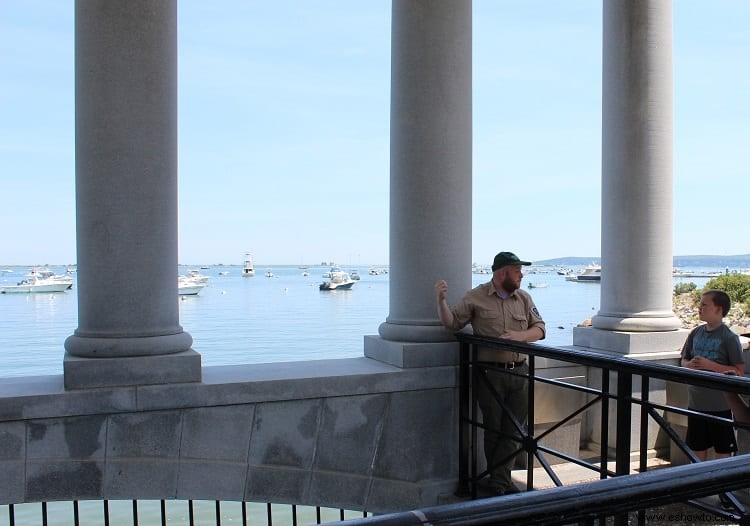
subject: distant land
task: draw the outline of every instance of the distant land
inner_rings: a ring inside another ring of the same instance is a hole
[[[687,270],[698,267],[721,268],[728,268],[732,270],[750,268],[750,254],[742,254],[740,255],[682,255],[673,257],[673,266]],[[570,256],[543,260],[533,260],[533,264],[538,265],[560,266],[564,267],[577,266],[584,266],[592,263],[601,264],[601,256],[591,257]],[[75,266],[75,263],[62,264],[26,265],[3,265],[0,261],[0,266],[7,269],[40,266],[60,267]],[[282,263],[256,263],[256,266],[298,266],[298,264]],[[213,263],[208,266],[241,266],[241,263]],[[383,264],[371,265],[360,264],[356,265],[346,265],[352,267],[366,267],[370,266],[381,267],[387,267],[388,263]],[[334,265],[334,263],[312,263],[305,266],[313,267]],[[180,263],[179,266],[191,266],[198,267],[200,264],[190,264]]]
[[[673,261],[673,266],[681,268],[698,267],[703,267],[720,268],[727,267],[731,269],[744,268],[750,268],[750,254],[744,254],[740,255],[692,255],[674,256]],[[601,257],[564,257],[537,261],[532,262],[536,265],[571,266],[587,265],[593,263],[601,264]]]

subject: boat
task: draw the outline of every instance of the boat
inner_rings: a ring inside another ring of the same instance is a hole
[[[185,276],[178,276],[178,294],[181,296],[192,295],[196,295],[205,287],[205,283],[199,281]]]
[[[34,269],[27,276],[15,285],[10,285],[0,286],[0,294],[23,293],[48,293],[63,292],[72,287],[72,278],[70,281],[57,279],[65,276],[43,276],[40,271]]]
[[[548,284],[546,283],[535,283],[529,282],[527,286],[527,287],[531,289],[534,288],[544,288],[548,287]]]
[[[353,270],[349,273],[350,275],[350,277],[352,280],[359,281],[361,278],[358,271],[357,270]]]
[[[332,266],[330,270],[331,271],[324,272],[321,276],[326,279],[331,279],[334,273],[343,271],[337,266]]]
[[[582,271],[575,275],[570,276],[566,276],[566,280],[572,281],[583,282],[601,282],[601,266],[595,263],[591,264],[586,266]]]
[[[49,280],[60,283],[66,285],[66,289],[71,289],[73,286],[74,280],[71,275],[59,275],[48,269],[39,269],[34,268],[30,272],[26,277],[34,276],[35,274],[38,278]]]
[[[330,280],[322,282],[319,287],[319,290],[323,291],[338,290],[340,289],[347,290],[352,288],[356,281],[351,279],[350,275],[348,273],[338,270],[340,271],[332,271]]]
[[[211,276],[201,274],[199,270],[188,270],[187,277],[191,278],[191,279],[200,283],[206,284]]]
[[[225,276],[229,274],[229,272],[227,271],[220,271],[218,274],[218,275],[223,276]]]
[[[274,277],[274,275],[270,270],[265,273],[265,277],[270,278]]]
[[[243,277],[251,277],[255,275],[255,273],[251,253],[245,253],[245,258],[242,273]]]

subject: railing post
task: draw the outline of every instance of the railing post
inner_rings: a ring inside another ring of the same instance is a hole
[[[631,413],[632,385],[632,374],[619,370],[617,373],[617,399],[616,404],[617,412],[615,456],[616,460],[615,472],[617,476],[623,476],[628,475],[630,471],[631,429],[632,422]],[[624,526],[628,524],[628,513],[622,513],[614,517],[616,526]]]
[[[470,495],[469,480],[469,469],[470,437],[469,426],[471,425],[468,420],[470,399],[469,392],[470,373],[469,364],[469,343],[460,342],[459,363],[460,363],[459,370],[459,480],[456,495],[462,497]]]
[[[527,418],[527,437],[522,437],[523,443],[530,445],[535,436],[535,428],[534,424],[535,420],[534,404],[535,398],[535,384],[534,380],[535,372],[535,359],[534,355],[529,355],[527,359],[528,361],[528,396],[527,405],[528,409]],[[533,488],[533,480],[535,452],[535,448],[528,447],[527,456],[527,475],[526,488],[530,492]]]
[[[632,382],[632,374],[621,371],[617,371],[616,431],[616,449],[615,453],[616,461],[616,476],[626,475],[630,473],[631,427],[632,423],[631,412]]]
[[[478,384],[478,366],[477,368],[478,355],[477,344],[470,344],[470,353],[469,364],[470,372],[469,376],[470,380],[469,397],[470,401],[471,437],[471,499],[477,499],[477,487],[478,435],[477,431],[478,413],[478,406],[476,394],[476,387]]]
[[[610,384],[610,369],[603,369],[601,371],[601,411],[600,416],[601,420],[600,443],[600,479],[606,479],[608,476],[608,466],[609,452],[608,448],[609,440],[609,414],[610,398],[609,394]]]

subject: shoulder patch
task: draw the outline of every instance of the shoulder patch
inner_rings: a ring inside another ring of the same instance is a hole
[[[541,318],[541,316],[538,310],[535,305],[532,305],[530,308],[530,312],[534,315],[539,318]]]

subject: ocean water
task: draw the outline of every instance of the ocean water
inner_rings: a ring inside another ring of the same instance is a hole
[[[179,302],[180,323],[194,338],[193,348],[202,355],[202,363],[206,366],[355,357],[363,356],[363,335],[375,335],[388,314],[389,274],[370,275],[367,267],[345,267],[344,270],[357,269],[362,279],[349,291],[319,291],[318,286],[327,267],[310,267],[306,278],[296,266],[256,266],[256,276],[249,278],[241,276],[241,266],[214,266],[200,271],[211,278],[198,296],[182,296]],[[0,294],[0,377],[62,374],[63,342],[77,327],[76,285],[69,292],[50,294]],[[573,327],[598,312],[600,284],[569,282],[550,267],[531,268],[526,274],[522,287],[530,291],[547,325],[546,345],[572,345]],[[28,271],[26,267],[0,267],[14,272],[0,274],[0,284],[14,284]],[[490,279],[490,275],[472,274],[474,286]],[[707,278],[681,278],[674,281],[693,281],[702,287]],[[197,267],[179,267],[180,274]],[[529,283],[546,287],[528,289]],[[65,273],[65,268],[53,268],[54,272]],[[266,271],[271,271],[275,277],[265,277]]]

